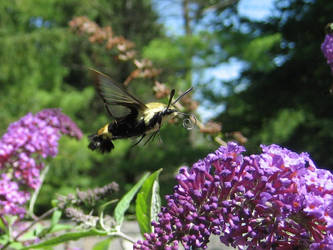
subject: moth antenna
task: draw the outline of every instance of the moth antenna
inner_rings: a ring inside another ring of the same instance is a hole
[[[171,104],[172,98],[174,97],[175,93],[175,89],[172,89],[170,95],[169,101],[166,109],[168,110]]]
[[[180,114],[184,116],[191,117],[195,120],[197,120],[196,116],[194,114],[190,113],[186,113],[178,111],[177,110],[177,114]]]
[[[182,98],[194,89],[192,88],[194,87],[190,87],[190,88],[180,95],[172,104],[173,105],[176,103]]]

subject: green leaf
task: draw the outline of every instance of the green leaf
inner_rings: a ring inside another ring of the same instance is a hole
[[[65,230],[69,230],[74,228],[74,226],[73,225],[65,224],[58,224],[53,227],[52,228],[49,233],[53,233]]]
[[[287,109],[283,109],[278,112],[276,116],[271,118],[265,125],[260,134],[260,138],[262,143],[268,144],[273,141],[277,143],[283,143],[288,140],[299,126],[301,126],[305,122],[306,118],[306,114],[303,110]],[[294,119],[290,119],[291,116]]]
[[[52,201],[51,199],[51,206],[53,207],[57,207],[59,202],[57,199],[53,199]]]
[[[5,232],[8,233],[8,229],[3,220],[1,218],[0,221],[0,229]]]
[[[160,173],[163,169],[160,169],[151,174],[144,183],[140,191],[137,196],[136,203],[136,214],[137,220],[139,224],[141,233],[143,234],[152,232],[151,221],[153,220],[157,220],[157,215],[160,210],[161,204],[159,192],[159,187],[158,178]]]
[[[92,250],[107,250],[109,249],[109,245],[111,240],[110,236],[109,238],[106,238],[106,239],[99,242],[95,244]]]
[[[7,243],[9,240],[9,236],[6,234],[2,234],[0,237],[0,244],[3,245],[7,244]]]
[[[31,230],[29,230],[21,236],[19,240],[22,241],[31,240],[36,239],[36,235],[38,237],[36,233],[36,231],[41,230],[42,230],[42,226],[38,224],[34,226],[39,228]]]
[[[79,232],[72,232],[66,233],[62,235],[46,240],[37,244],[28,246],[29,247],[22,248],[23,250],[27,249],[31,249],[42,248],[60,244],[65,242],[73,240],[77,240],[84,237],[95,236],[105,236],[108,234],[105,232],[99,231],[95,229],[91,229],[91,230]]]
[[[9,245],[9,249],[22,249],[22,243],[18,242],[14,242]]]
[[[60,210],[55,210],[53,213],[51,220],[51,226],[49,227],[53,228],[56,224],[57,225],[61,217],[62,213]]]
[[[130,203],[142,185],[149,175],[149,173],[146,173],[139,181],[136,185],[134,185],[130,191],[126,193],[118,203],[115,209],[114,213],[114,217],[116,221],[117,225],[121,225],[124,219],[124,215],[127,210],[129,207]]]
[[[36,225],[34,226],[32,231],[36,237],[38,235],[45,229],[43,225],[39,223],[36,223],[38,224],[34,224]]]

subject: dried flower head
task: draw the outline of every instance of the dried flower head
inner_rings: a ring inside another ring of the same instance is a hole
[[[119,188],[118,184],[114,182],[111,183],[106,185],[105,186],[87,190],[88,191],[83,191],[77,190],[77,196],[80,201],[84,203],[87,203],[93,205],[95,204],[95,202],[106,197],[108,197],[115,192],[118,192]]]
[[[91,227],[96,227],[97,223],[99,220],[100,219],[96,216],[88,215],[84,213],[80,209],[72,207],[69,207],[65,209],[65,213],[67,217],[71,218],[72,220],[78,223],[83,225],[88,228]]]
[[[221,124],[217,122],[210,121],[205,124],[201,126],[200,127],[200,132],[205,133],[211,134],[215,134],[221,132],[222,128],[222,125]]]
[[[302,249],[317,249],[317,245],[325,249],[333,249],[332,232],[333,177],[331,173],[325,170],[317,169],[307,153],[298,154],[276,145],[262,146],[263,153],[259,155],[243,156],[244,148],[234,143],[228,143],[227,147],[220,147],[216,152],[197,162],[191,168],[183,167],[177,177],[178,185],[175,186],[173,194],[166,197],[168,205],[161,210],[158,222],[153,222],[154,232],[150,234],[145,234],[146,240],[137,242],[133,249],[178,249],[179,241],[186,249],[201,248],[206,248],[211,234],[220,235],[220,239],[224,244],[242,249],[292,249],[298,247]]]
[[[89,42],[94,43],[104,44],[106,49],[116,49],[118,53],[117,58],[123,61],[132,60],[136,55],[136,51],[134,50],[135,44],[121,36],[116,36],[113,32],[111,26],[104,27],[102,28],[88,18],[84,16],[74,17],[69,23],[69,27],[70,26],[72,30],[80,34],[85,34],[89,35]]]
[[[101,199],[108,198],[115,192],[118,192],[119,188],[119,186],[116,182],[112,182],[104,186],[87,190],[86,191],[82,191],[78,189],[77,190],[75,195],[73,194],[68,194],[67,196],[63,196],[59,195],[57,198],[58,202],[58,206],[60,209],[64,209],[69,206],[86,204],[87,205],[94,206],[97,201]]]
[[[166,98],[164,97],[169,97],[170,93],[170,89],[166,86],[167,85],[158,81],[156,81],[154,82],[155,86],[153,88],[154,94],[155,92],[155,96],[157,99]]]

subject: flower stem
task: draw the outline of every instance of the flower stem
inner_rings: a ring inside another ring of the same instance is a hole
[[[117,236],[126,240],[134,244],[135,242],[135,240],[123,233],[119,231],[115,232],[108,233],[108,236],[115,237],[113,236]]]
[[[31,198],[31,200],[29,204],[29,211],[28,211],[30,216],[35,220],[37,219],[37,217],[34,213],[34,206],[36,202],[36,200],[38,196],[44,180],[49,169],[49,165],[47,165],[42,171],[41,175],[40,176],[40,184],[36,189],[33,194]]]

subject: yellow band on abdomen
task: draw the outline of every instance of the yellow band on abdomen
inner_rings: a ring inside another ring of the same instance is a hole
[[[108,128],[109,124],[106,124],[105,126],[98,130],[97,135],[108,134],[110,134],[108,130]]]

